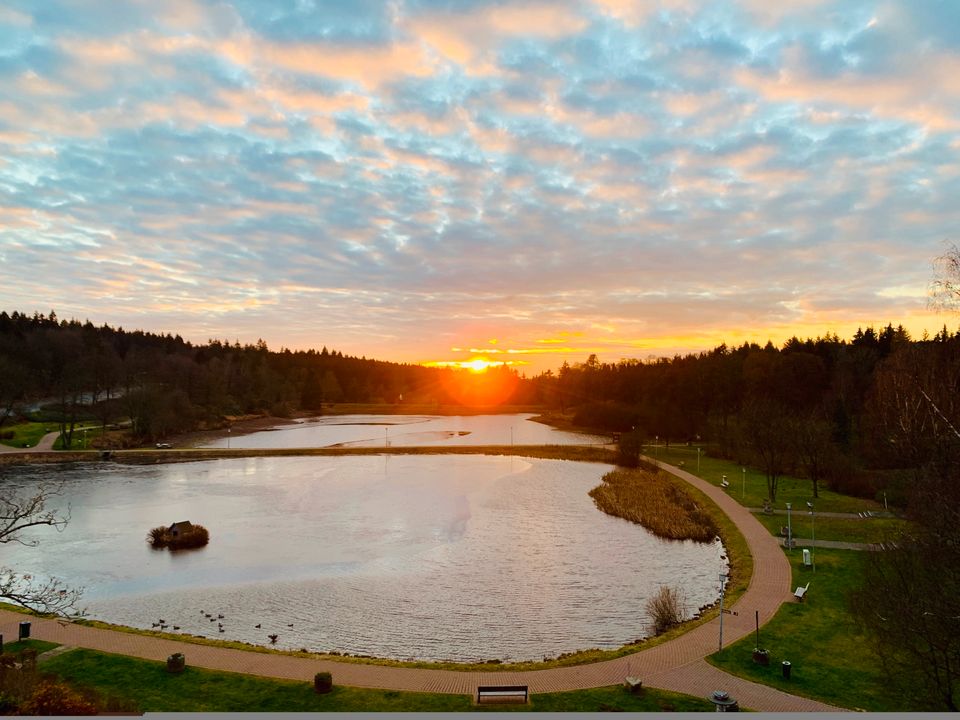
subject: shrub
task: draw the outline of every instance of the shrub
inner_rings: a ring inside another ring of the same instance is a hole
[[[20,706],[19,711],[22,715],[94,715],[98,713],[98,706],[64,684],[45,679],[40,684],[32,696]]]
[[[647,611],[653,621],[655,634],[659,635],[682,622],[684,618],[684,604],[682,592],[674,588],[661,586],[656,595],[649,599],[646,605]]]
[[[323,694],[331,692],[333,687],[331,672],[319,672],[315,674],[314,681],[314,686],[315,692]]]

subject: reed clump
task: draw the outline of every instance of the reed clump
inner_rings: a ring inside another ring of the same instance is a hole
[[[209,541],[209,532],[203,525],[192,524],[186,527],[179,527],[176,533],[170,528],[161,526],[151,529],[147,536],[147,541],[155,548],[169,548],[173,550],[196,548],[206,546]]]
[[[608,514],[640,524],[659,537],[669,539],[711,542],[719,535],[719,530],[711,517],[692,497],[669,481],[662,473],[639,469],[617,469],[604,475],[603,482],[589,493],[599,509]]]

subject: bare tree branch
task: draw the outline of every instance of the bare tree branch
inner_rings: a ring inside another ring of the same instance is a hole
[[[18,495],[8,489],[0,490],[0,544],[17,543],[28,546],[36,546],[40,541],[36,538],[24,538],[20,533],[31,528],[46,526],[62,531],[69,521],[69,506],[66,513],[47,508],[48,500],[61,494],[62,485],[42,484],[29,495]],[[44,614],[67,615],[82,615],[76,605],[83,592],[82,588],[70,588],[56,578],[41,579],[8,567],[0,567],[0,600],[10,602]]]

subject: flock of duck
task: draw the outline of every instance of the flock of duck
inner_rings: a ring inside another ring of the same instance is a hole
[[[219,633],[224,633],[225,631],[222,621],[226,617],[220,612],[216,616],[201,609],[200,613],[211,622],[217,622]],[[171,626],[165,619],[159,618],[157,622],[151,622],[152,628],[159,628],[162,632]],[[279,636],[277,633],[267,634],[271,644],[275,644]],[[182,627],[178,625],[172,625],[172,630],[178,632]],[[254,626],[257,630],[262,628],[262,623],[258,623]],[[288,623],[287,628],[294,628],[294,623]]]

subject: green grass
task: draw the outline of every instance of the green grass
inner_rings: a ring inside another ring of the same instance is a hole
[[[361,711],[422,712],[487,710],[475,706],[471,696],[352,688],[335,685],[331,694],[319,695],[313,691],[312,683],[270,679],[233,673],[199,669],[188,665],[182,674],[167,674],[164,663],[143,660],[78,648],[42,663],[42,671],[56,674],[70,684],[95,690],[103,696],[135,702],[139,710],[145,712],[248,712]],[[670,708],[680,711],[712,710],[713,705],[704,699],[649,689],[635,698],[619,687],[534,695],[529,706],[513,707],[509,709],[548,711],[593,711],[611,708],[660,711]],[[496,711],[508,709],[502,706],[491,706]]]
[[[46,433],[48,427],[51,431],[56,429],[56,425],[36,422],[26,422],[17,424],[5,424],[0,428],[0,432],[14,431],[14,437],[11,439],[0,439],[0,444],[20,448],[24,447],[25,444],[33,448]]]
[[[761,507],[767,496],[766,478],[763,471],[747,466],[745,476],[742,470],[743,466],[730,461],[708,456],[701,451],[698,472],[696,447],[672,446],[668,449],[661,445],[655,448],[650,446],[644,447],[646,455],[674,465],[684,462],[683,469],[719,486],[725,473],[730,484],[727,490],[731,497],[747,507]],[[784,510],[787,502],[793,503],[794,507],[805,507],[805,502],[813,501],[818,511],[857,513],[864,510],[883,511],[883,505],[874,501],[843,495],[829,490],[821,485],[817,499],[812,496],[812,485],[809,480],[790,476],[782,476],[779,481],[775,508]]]
[[[60,646],[56,643],[38,640],[28,639],[11,642],[5,642],[3,650],[5,654],[16,654],[26,649],[33,649],[39,654]]]
[[[794,586],[811,583],[804,602],[786,602],[771,621],[760,629],[760,645],[770,652],[770,666],[764,667],[753,662],[751,654],[757,642],[752,634],[707,658],[710,663],[734,675],[838,706],[873,711],[916,711],[928,709],[924,698],[899,696],[887,683],[878,661],[870,650],[870,639],[858,630],[848,607],[847,595],[861,583],[865,554],[861,552],[818,548],[816,552],[816,573],[802,567],[800,552],[795,552],[791,558]],[[791,680],[782,679],[782,660],[792,662]]]
[[[92,448],[92,443],[99,434],[101,430],[101,426],[93,421],[79,423],[75,426],[70,450],[81,450]],[[63,437],[61,434],[55,441],[53,447],[54,450],[64,450]],[[84,434],[84,428],[88,430]]]
[[[863,519],[825,518],[818,515],[815,520],[816,539],[861,543],[880,543],[909,527],[909,522],[900,519],[878,518]],[[792,514],[792,537],[797,540],[810,540],[813,528],[810,515],[805,512]],[[779,535],[781,527],[787,526],[787,516],[775,515],[766,515],[760,513],[754,515],[773,535]]]

